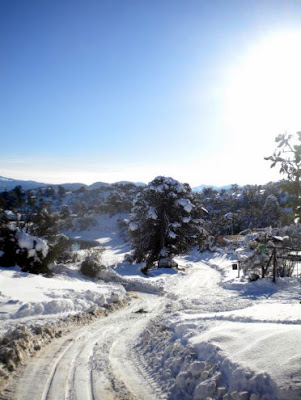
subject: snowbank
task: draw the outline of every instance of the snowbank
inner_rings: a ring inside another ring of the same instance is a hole
[[[140,361],[154,378],[165,392],[169,393],[169,399],[188,399],[199,400],[208,399],[237,400],[274,400],[278,399],[277,387],[270,377],[265,372],[255,373],[247,367],[243,367],[221,352],[218,347],[204,341],[197,343],[177,337],[168,320],[164,320],[152,325],[142,336],[136,347],[137,352],[140,356]]]
[[[16,319],[19,321],[30,317],[31,321],[36,318],[41,318],[46,319],[59,314],[82,312],[87,310],[94,306],[98,307],[112,302],[112,295],[117,296],[122,300],[126,298],[126,293],[124,288],[120,285],[111,283],[107,284],[90,280],[75,274],[72,276],[55,274],[52,278],[46,278],[40,275],[34,275],[29,273],[21,272],[16,268],[6,269],[0,267],[0,283],[1,287],[0,298],[1,311],[0,318],[0,332],[6,329],[6,327],[12,325]]]

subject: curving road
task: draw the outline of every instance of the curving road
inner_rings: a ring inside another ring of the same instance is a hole
[[[145,328],[148,323],[162,312],[165,302],[164,297],[148,294],[139,294],[128,306],[88,326],[83,327],[62,338],[56,340],[40,352],[38,356],[29,363],[15,380],[2,399],[25,400],[104,400],[116,399],[120,400],[165,399],[165,396],[142,368],[132,349],[136,338]]]

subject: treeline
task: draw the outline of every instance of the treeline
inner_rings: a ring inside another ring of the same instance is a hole
[[[68,191],[62,186],[53,186],[37,189],[24,191],[21,186],[17,186],[13,190],[0,192],[0,210],[7,210],[24,215],[30,215],[40,209],[45,208],[52,211],[59,211],[64,207],[68,206],[71,213],[80,216],[105,213],[114,214],[121,212],[129,212],[132,206],[133,200],[142,187],[129,183],[124,184],[114,184],[105,186],[90,190],[86,189],[84,186],[74,191]]]
[[[71,241],[61,233],[71,230],[83,231],[96,224],[95,216],[106,213],[112,215],[120,213],[131,214],[131,227],[130,231],[132,238],[137,234],[138,242],[141,231],[133,229],[137,205],[141,202],[141,217],[146,218],[146,222],[153,221],[155,226],[163,217],[159,215],[157,219],[154,207],[159,200],[153,199],[155,191],[151,188],[155,185],[150,184],[146,187],[128,183],[108,185],[93,189],[80,188],[74,191],[68,190],[61,186],[54,186],[24,191],[20,185],[11,190],[0,193],[0,265],[5,266],[19,265],[23,270],[38,273],[50,273],[49,265],[53,262],[59,262],[67,259]],[[164,239],[165,247],[174,246],[174,239],[192,237],[194,244],[196,236],[201,242],[201,236],[235,234],[247,229],[263,228],[269,226],[276,227],[292,224],[293,214],[289,206],[291,200],[289,195],[281,189],[284,182],[272,183],[265,185],[249,185],[242,187],[233,184],[231,189],[218,191],[208,187],[199,193],[192,192],[189,185],[176,183],[172,178],[165,178],[164,185],[159,182],[157,187],[175,185],[174,190],[167,190],[169,195],[159,192],[162,205],[169,199],[176,199],[179,193],[185,197],[179,198],[171,217],[164,211],[165,220],[163,227],[168,233],[168,238]],[[181,214],[189,205],[193,203],[194,217]],[[144,210],[146,198],[151,207],[147,212]],[[153,257],[151,250],[148,250],[150,263]],[[166,209],[169,213],[173,208],[169,205]],[[159,231],[163,242],[161,223]],[[127,229],[127,225],[123,223],[123,229]],[[142,232],[141,241],[146,236]],[[150,192],[150,198],[144,197]],[[183,224],[178,221],[181,216]],[[155,248],[160,247],[156,241]],[[184,189],[178,193],[180,187]],[[194,226],[190,226],[193,221]]]
[[[282,189],[286,181],[284,181],[274,183],[272,182],[265,185],[250,185],[242,186],[234,185],[228,190],[223,189],[219,191],[209,188],[205,188],[202,192],[198,194],[199,200],[208,211],[209,216],[207,226],[208,231],[213,235],[216,234],[236,234],[247,229],[263,228],[271,226],[276,227],[287,225],[293,223],[293,216],[292,209],[290,205],[292,201],[291,196]]]

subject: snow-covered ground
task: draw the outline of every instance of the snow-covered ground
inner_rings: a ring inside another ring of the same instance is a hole
[[[1,288],[0,297],[0,305],[1,309],[0,318],[0,332],[6,330],[13,325],[28,321],[31,323],[38,320],[44,320],[44,322],[54,317],[60,317],[65,314],[79,312],[87,310],[94,306],[102,306],[110,301],[115,295],[120,296],[120,299],[125,298],[126,294],[124,289],[121,285],[115,284],[105,284],[100,281],[92,281],[77,274],[72,269],[71,271],[66,268],[62,268],[62,273],[54,275],[52,278],[47,278],[40,275],[35,275],[19,271],[17,267],[9,269],[5,268],[0,268],[0,284]]]
[[[92,398],[106,398],[177,399],[268,400],[301,398],[301,301],[300,282],[297,278],[279,279],[275,285],[267,279],[250,282],[232,270],[233,255],[224,253],[199,253],[195,251],[185,257],[178,257],[179,271],[168,269],[153,270],[147,278],[140,271],[141,266],[123,262],[124,255],[130,250],[118,234],[117,221],[121,216],[98,216],[98,225],[84,232],[73,232],[73,237],[86,240],[95,240],[105,247],[101,262],[108,267],[102,274],[102,280],[90,280],[79,275],[74,267],[60,267],[54,278],[45,278],[6,269],[0,269],[1,298],[0,328],[2,332],[20,323],[45,322],[62,315],[90,309],[111,302],[114,298],[126,299],[125,289],[135,292],[133,304],[106,320],[105,326],[102,322],[81,329],[82,346],[70,353],[74,370],[82,371],[79,378],[84,378],[91,371]],[[68,390],[64,388],[67,397],[75,394],[82,399],[91,398],[74,386],[73,378],[68,376]],[[63,339],[56,339],[62,341],[61,350],[49,347],[48,353],[67,351]],[[48,390],[60,396],[60,389],[48,386]],[[77,330],[70,339],[76,342],[78,335]],[[69,363],[62,358],[61,370]],[[50,382],[62,382],[58,377]],[[37,389],[44,391],[40,384]],[[23,385],[18,380],[16,385]]]
[[[195,254],[187,260],[195,260],[178,286],[172,285],[171,292],[175,301],[170,304],[170,309],[178,308],[159,322],[172,332],[172,340],[166,344],[162,367],[166,367],[166,354],[172,342],[193,350],[195,359],[210,363],[210,368],[199,365],[196,376],[188,367],[181,369],[182,358],[173,356],[174,386],[171,388],[178,397],[189,398],[218,398],[218,388],[221,392],[227,388],[227,393],[233,393],[232,399],[239,393],[245,392],[254,394],[253,398],[275,399],[279,397],[285,399],[301,398],[301,350],[301,325],[300,282],[296,279],[280,279],[275,285],[266,279],[250,283],[234,277],[228,257],[220,254]],[[218,271],[209,267],[219,265],[219,270],[223,264],[230,267],[223,279]],[[149,352],[151,348],[144,346],[143,341],[139,344]],[[161,339],[160,347],[165,346]],[[190,387],[186,385],[190,381]]]

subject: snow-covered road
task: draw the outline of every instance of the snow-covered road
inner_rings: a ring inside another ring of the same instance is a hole
[[[162,312],[165,302],[164,297],[147,294],[140,294],[134,297],[130,305],[90,325],[74,331],[69,335],[54,341],[48,346],[20,372],[2,398],[18,400],[41,400],[76,399],[80,400],[115,399],[163,399],[164,395],[142,369],[132,350],[136,338],[145,328],[148,323]]]
[[[220,285],[221,279],[221,274],[216,270],[212,268],[205,262],[199,260],[199,254],[193,255],[189,257],[176,259],[179,263],[180,267],[184,268],[184,273],[176,276],[166,282],[165,290],[172,297],[177,299],[177,307],[189,310],[198,310],[203,312],[208,311],[217,311],[217,312],[242,308],[252,304],[248,300],[238,297],[235,292],[223,289]]]

